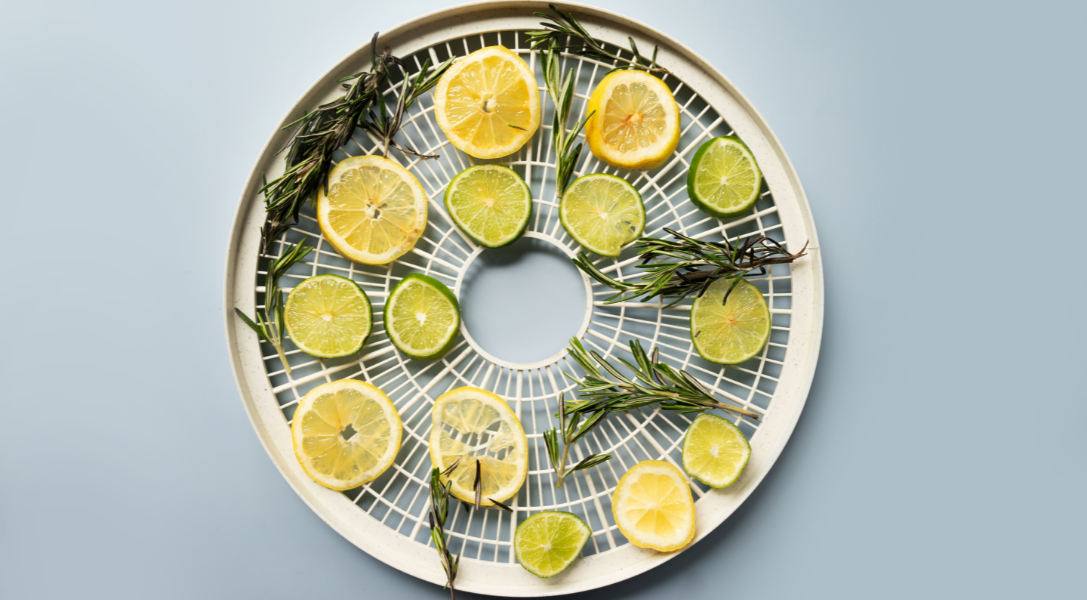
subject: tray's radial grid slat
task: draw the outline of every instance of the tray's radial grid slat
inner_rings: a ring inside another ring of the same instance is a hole
[[[374,333],[357,356],[330,360],[312,359],[286,342],[292,372],[287,374],[276,353],[228,316],[228,341],[243,400],[263,443],[290,483],[318,514],[355,544],[401,570],[437,583],[444,581],[427,529],[430,408],[439,394],[464,384],[485,388],[507,399],[521,420],[529,439],[529,475],[519,494],[509,501],[515,512],[454,510],[447,529],[452,549],[465,555],[457,588],[485,593],[525,596],[567,593],[606,585],[651,568],[671,557],[632,547],[616,528],[609,499],[621,474],[642,459],[663,459],[678,464],[688,417],[658,410],[642,410],[608,418],[573,449],[572,461],[594,452],[610,452],[613,460],[569,477],[565,486],[557,490],[540,434],[554,425],[559,393],[574,394],[574,387],[563,373],[582,374],[564,351],[534,364],[512,364],[481,349],[466,328],[456,347],[440,361],[414,362],[395,350],[384,331],[380,313],[390,289],[407,273],[422,272],[444,281],[459,295],[467,271],[482,250],[453,227],[441,201],[445,186],[456,173],[479,162],[455,150],[437,127],[429,95],[410,108],[398,143],[442,158],[423,161],[391,149],[389,156],[416,174],[430,198],[428,227],[415,249],[389,266],[373,267],[343,259],[322,237],[311,208],[273,247],[270,257],[256,258],[263,212],[257,191],[262,171],[277,175],[284,166],[275,152],[283,142],[282,134],[273,137],[254,171],[238,211],[227,268],[227,306],[250,312],[262,308],[264,268],[288,244],[305,238],[316,250],[281,280],[284,291],[313,274],[334,273],[356,280],[372,299],[375,316]],[[741,480],[724,491],[692,483],[700,539],[736,509],[769,470],[796,423],[814,371],[822,323],[822,280],[818,244],[805,198],[790,164],[767,126],[730,83],[687,50],[650,29],[596,9],[572,7],[600,39],[619,43],[632,34],[643,48],[661,45],[660,62],[674,72],[663,77],[681,107],[683,131],[678,149],[663,167],[647,171],[618,170],[601,162],[585,149],[575,174],[606,172],[626,178],[643,194],[647,213],[646,235],[661,237],[666,226],[697,238],[734,240],[763,233],[795,250],[807,244],[810,253],[791,267],[777,265],[765,276],[752,278],[768,300],[773,316],[772,338],[762,355],[741,365],[723,367],[703,361],[693,349],[688,328],[690,300],[666,309],[660,302],[603,304],[612,291],[586,279],[586,316],[578,336],[606,357],[629,357],[629,339],[660,348],[662,360],[689,371],[715,393],[762,415],[762,422],[734,418],[752,441],[753,456]],[[571,256],[579,249],[559,224],[550,133],[551,113],[537,54],[529,50],[523,31],[535,27],[538,3],[510,2],[455,9],[404,25],[383,38],[415,73],[427,57],[436,62],[499,43],[520,54],[537,75],[544,111],[539,132],[519,152],[496,162],[513,167],[530,184],[534,205],[527,237]],[[372,483],[344,493],[330,492],[307,479],[294,459],[288,426],[298,401],[315,385],[347,377],[366,379],[384,390],[400,411],[404,425],[403,446],[393,467]],[[752,148],[766,176],[762,196],[751,213],[728,221],[707,217],[686,200],[687,163],[699,145],[712,136],[738,134]],[[516,566],[511,546],[514,528],[529,515],[544,509],[568,510],[582,517],[594,531],[583,558],[562,576],[539,581]],[[563,69],[573,69],[578,81],[572,120],[583,118],[589,93],[613,65],[566,55]],[[365,46],[320,80],[288,117],[338,95],[335,79],[368,64],[369,49]],[[334,158],[382,152],[379,141],[358,130]],[[597,261],[603,270],[623,280],[638,276],[630,251],[617,258]],[[387,89],[386,101],[394,103],[400,88]]]

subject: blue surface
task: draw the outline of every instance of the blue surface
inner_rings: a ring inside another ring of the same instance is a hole
[[[1081,274],[1085,204],[1084,3],[666,2],[600,2],[678,38],[720,68],[756,105],[783,141],[807,190],[821,239],[826,271],[826,320],[820,364],[805,412],[784,454],[762,485],[722,527],[667,566],[581,598],[763,598],[1070,597],[1082,595],[1087,400],[1083,390],[1085,278]],[[3,3],[0,12],[0,149],[6,278],[1,299],[0,598],[446,598],[446,592],[386,567],[343,540],[301,502],[268,460],[243,411],[229,367],[223,332],[222,282],[229,227],[246,176],[275,123],[318,76],[371,35],[448,3],[338,2]]]

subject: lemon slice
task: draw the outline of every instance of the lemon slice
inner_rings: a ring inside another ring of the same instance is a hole
[[[433,360],[439,358],[451,349],[455,343],[460,324],[459,304],[455,296],[445,285],[433,278],[415,272],[407,276],[393,288],[386,302],[383,315],[386,331],[394,346],[415,360]]]
[[[376,478],[392,464],[400,446],[402,425],[398,414],[390,399],[373,385],[353,379],[346,379],[320,385],[309,392],[298,404],[291,426],[295,455],[307,475],[319,484],[334,490],[345,490],[357,487]]]
[[[518,563],[529,572],[541,578],[553,577],[568,568],[578,557],[591,536],[591,529],[582,519],[572,513],[560,511],[543,511],[533,515],[520,524],[515,531],[513,544]]]
[[[645,211],[640,194],[629,182],[615,176],[603,174],[590,174],[578,178],[569,187],[561,199],[559,210],[560,221],[567,233],[585,248],[603,256],[618,256],[623,246],[637,238],[643,230],[645,223]]]
[[[649,169],[662,165],[677,147],[680,133],[680,111],[671,91],[660,79],[643,71],[635,70],[620,70],[607,75],[594,90],[588,103],[587,114],[596,111],[585,126],[587,141],[592,152],[595,156],[613,166],[631,169]]]
[[[532,210],[531,194],[528,186],[518,174],[508,167],[488,164],[470,167],[457,175],[449,184],[444,196],[445,205],[452,219],[461,230],[475,242],[489,248],[496,248],[510,244],[521,236],[527,226]]]
[[[356,156],[340,161],[329,173],[326,195],[324,185],[319,188],[317,204],[318,222],[323,235],[342,255],[358,262],[377,265],[389,263],[412,249],[424,230],[427,222],[427,196],[417,179],[407,170],[390,160],[376,156]]]
[[[285,304],[284,319],[288,333],[295,345],[308,354],[323,358],[339,357],[352,354],[361,349],[372,328],[372,314],[371,305],[365,293],[355,281],[331,274],[310,277],[293,288]]]
[[[739,138],[728,136],[711,139],[701,146],[692,160],[687,179],[688,194],[693,203],[706,213],[721,218],[736,216],[748,210],[758,200],[762,175],[751,151]]]
[[[456,148],[476,158],[491,159],[513,154],[530,139],[539,126],[540,116],[539,90],[533,73],[523,59],[502,45],[483,48],[457,60],[442,77],[434,91],[435,115],[439,126]]]
[[[474,484],[477,465],[479,465],[482,491],[480,506],[493,506],[492,499],[501,502],[515,495],[525,480],[528,468],[527,440],[520,421],[504,400],[495,394],[474,387],[461,387],[445,393],[436,400],[432,412],[432,427],[429,444],[432,463],[442,472],[459,459],[460,465],[445,478],[451,483],[451,493],[463,502],[473,503],[475,499]]]
[[[738,479],[749,459],[751,452],[751,447],[743,433],[730,421],[717,415],[703,414],[695,418],[685,434],[682,457],[684,469],[689,475],[714,488],[723,488],[729,486]]]
[[[725,293],[733,282],[728,279],[719,279],[712,284],[701,297],[697,298],[692,305],[690,326],[693,343],[699,354],[706,360],[720,364],[739,364],[759,354],[769,339],[771,330],[771,316],[766,302],[761,292],[747,280],[740,280],[730,294],[726,303],[722,304]]]
[[[616,523],[625,537],[635,546],[669,552],[681,549],[692,541],[695,531],[695,519],[693,499],[686,479],[677,468],[664,461],[648,460],[636,464],[620,480],[612,497],[612,508]]]

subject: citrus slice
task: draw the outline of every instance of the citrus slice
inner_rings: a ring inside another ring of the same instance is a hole
[[[669,552],[680,549],[690,543],[695,534],[695,519],[693,499],[686,479],[677,468],[664,461],[648,460],[636,464],[620,480],[612,497],[612,508],[616,523],[625,537],[635,546]]]
[[[527,226],[532,210],[531,194],[527,185],[517,173],[508,167],[487,164],[470,167],[454,177],[447,188],[444,197],[445,206],[454,222],[473,241],[490,249],[507,245],[519,238]]]
[[[566,232],[585,248],[600,255],[613,257],[618,256],[623,246],[637,238],[643,230],[645,223],[645,209],[640,195],[632,185],[623,179],[607,174],[591,174],[580,177],[573,182],[562,196],[559,212],[561,222]]]
[[[445,393],[436,400],[432,412],[432,428],[429,441],[431,462],[442,472],[459,460],[457,467],[444,479],[450,483],[452,495],[465,502],[474,504],[476,471],[478,464],[481,487],[481,506],[493,506],[492,500],[501,502],[515,495],[525,480],[528,468],[527,440],[520,421],[504,400],[495,394],[473,387],[461,387]]]
[[[740,280],[730,294],[726,303],[722,304],[724,295],[732,283],[731,279],[719,279],[712,284],[703,295],[695,300],[692,306],[690,326],[693,343],[699,354],[706,360],[720,364],[739,364],[759,354],[768,341],[771,330],[771,316],[766,302],[761,292],[747,280]]]
[[[751,151],[739,138],[728,136],[714,138],[703,144],[695,154],[688,172],[687,184],[689,197],[698,208],[711,215],[722,218],[736,216],[748,210],[759,198],[762,175]]]
[[[649,169],[662,165],[676,149],[680,134],[680,111],[671,91],[660,79],[643,71],[635,70],[620,70],[607,75],[598,85],[590,97],[586,113],[596,112],[588,121],[585,128],[587,141],[593,154],[610,165],[631,169]]]
[[[685,435],[682,455],[684,470],[691,476],[705,484],[715,488],[724,488],[735,482],[742,472],[751,454],[751,448],[745,436],[731,421],[716,415],[702,414],[695,418],[689,427]]]
[[[307,475],[319,484],[334,490],[352,489],[376,478],[392,464],[400,446],[402,426],[398,413],[387,396],[373,385],[353,379],[346,379],[320,385],[308,392],[299,403],[293,417],[291,428],[295,455]]]
[[[424,231],[427,221],[427,196],[417,179],[407,170],[390,160],[376,156],[355,156],[338,162],[329,173],[327,185],[319,188],[316,212],[320,228],[325,238],[345,257],[366,264],[387,264],[411,250]]]
[[[517,559],[523,568],[540,578],[550,578],[562,572],[576,560],[591,536],[591,529],[582,519],[572,513],[559,511],[543,511],[533,515],[520,524],[515,531],[513,544]]]
[[[384,322],[387,334],[396,348],[413,359],[422,360],[431,360],[439,358],[451,349],[455,343],[460,324],[459,303],[447,286],[431,277],[413,272],[399,282],[389,295],[384,308]]]
[[[294,287],[287,299],[284,312],[285,324],[291,340],[303,351],[313,356],[327,358],[350,355],[361,349],[372,329],[372,311],[369,299],[357,283],[349,279],[331,274],[310,277]]]
[[[435,116],[440,127],[454,147],[474,157],[486,159],[502,157],[517,151],[529,140],[538,128],[540,117],[539,92],[534,74],[518,55],[503,46],[492,46],[483,48],[457,60],[441,78],[434,92]]]

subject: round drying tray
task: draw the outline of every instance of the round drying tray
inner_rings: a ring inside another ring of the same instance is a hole
[[[455,348],[440,361],[416,362],[397,352],[382,329],[381,309],[388,292],[404,275],[420,271],[442,280],[460,296],[467,271],[484,250],[462,235],[449,220],[442,202],[443,189],[455,174],[478,161],[455,150],[437,128],[429,95],[410,108],[399,140],[417,150],[442,156],[425,162],[392,149],[389,156],[415,173],[430,197],[429,225],[415,249],[390,265],[374,267],[345,260],[323,238],[309,206],[298,223],[272,246],[271,257],[257,255],[264,212],[260,190],[263,172],[271,179],[284,171],[283,156],[276,153],[289,139],[282,126],[343,92],[336,79],[369,68],[371,48],[365,44],[320,78],[277,126],[255,165],[239,203],[229,245],[225,287],[226,327],[231,360],[243,403],[265,448],[290,485],[321,518],[355,545],[393,567],[439,585],[445,580],[427,530],[430,410],[436,396],[464,384],[488,389],[507,399],[523,423],[529,442],[529,476],[517,496],[508,501],[514,513],[492,509],[469,511],[455,505],[447,527],[451,550],[463,553],[457,589],[493,595],[542,596],[592,589],[632,577],[676,556],[631,546],[616,527],[609,502],[618,478],[637,461],[660,458],[678,464],[688,416],[648,408],[610,417],[577,445],[572,453],[610,452],[614,459],[570,477],[562,489],[555,488],[541,433],[554,425],[559,392],[575,393],[564,373],[581,374],[563,348],[548,359],[529,364],[512,363],[481,349],[465,326]],[[775,462],[799,418],[816,368],[823,316],[822,270],[816,232],[801,185],[783,149],[761,116],[722,74],[681,44],[645,25],[601,9],[560,3],[560,10],[573,11],[593,35],[623,50],[630,35],[643,50],[659,45],[658,61],[674,74],[663,77],[682,110],[682,135],[677,151],[665,165],[649,171],[616,170],[584,151],[575,173],[608,172],[627,179],[643,194],[647,213],[646,235],[663,237],[665,226],[708,241],[765,234],[795,251],[807,245],[807,256],[752,280],[764,293],[774,314],[771,341],[760,356],[740,365],[724,367],[703,361],[693,350],[688,329],[690,300],[666,309],[661,303],[602,304],[611,291],[584,277],[587,307],[577,336],[607,357],[629,357],[628,340],[659,347],[661,359],[690,372],[716,394],[762,414],[761,421],[736,420],[751,441],[753,452],[744,474],[733,486],[719,491],[691,482],[696,504],[696,543],[728,517],[747,498]],[[580,249],[559,224],[554,187],[554,157],[550,144],[551,104],[544,91],[539,55],[529,50],[524,31],[539,28],[534,11],[547,11],[547,3],[506,1],[461,6],[425,16],[383,33],[379,40],[417,72],[426,57],[434,63],[498,43],[520,54],[536,73],[545,110],[538,133],[518,153],[495,162],[515,168],[531,187],[535,210],[525,236],[569,257]],[[405,429],[397,462],[380,477],[361,488],[339,493],[324,488],[307,478],[293,455],[289,423],[298,400],[317,384],[348,377],[369,381],[385,391],[400,411]],[[375,332],[356,356],[327,360],[312,358],[286,342],[292,373],[287,374],[275,352],[233,315],[235,306],[250,315],[263,303],[264,272],[270,260],[302,238],[317,250],[280,280],[285,291],[307,276],[331,272],[357,280],[374,303]],[[687,200],[685,182],[689,160],[705,139],[731,134],[740,136],[755,154],[765,176],[763,195],[750,214],[727,220],[706,217]],[[575,512],[592,527],[593,535],[580,560],[556,579],[538,579],[517,565],[510,545],[516,525],[544,508]],[[583,119],[588,95],[612,65],[568,55],[564,65],[579,77],[573,115]],[[381,151],[375,139],[358,130],[334,158]],[[599,259],[600,268],[621,279],[638,276],[629,250],[617,259]],[[397,91],[385,90],[391,104]]]

